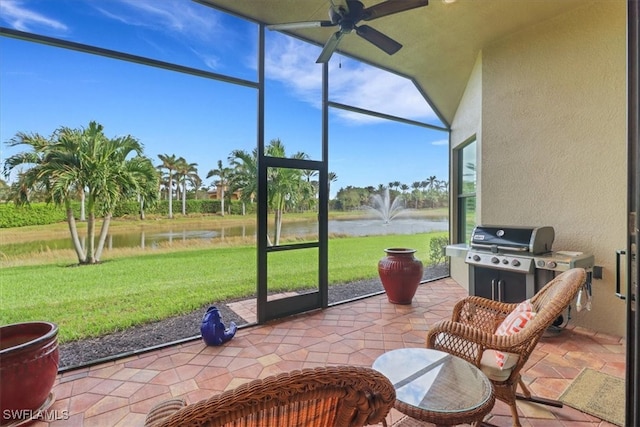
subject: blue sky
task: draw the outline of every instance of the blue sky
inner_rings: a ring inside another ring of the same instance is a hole
[[[175,154],[197,164],[202,178],[234,149],[252,150],[256,144],[256,116],[257,92],[253,89],[202,78],[0,36],[0,122],[1,160],[18,151],[3,144],[20,131],[49,135],[59,126],[86,127],[92,119],[104,125],[107,136],[133,135],[145,145],[145,154],[159,164],[158,154]],[[189,0],[21,0],[1,0],[0,5],[0,24],[5,27],[120,51],[252,81],[256,80],[256,60],[257,26]],[[341,187],[386,184],[396,180],[409,185],[433,175],[442,180],[448,180],[448,150],[446,133],[411,126],[331,109],[329,170],[338,174],[338,181],[332,185],[332,194]],[[320,100],[321,66],[314,62],[321,49],[275,32],[267,32],[265,139],[281,138],[289,155],[301,150],[318,160],[321,154],[321,123]],[[411,82],[345,57],[334,55],[330,64],[330,96],[333,101],[439,125],[439,121]]]

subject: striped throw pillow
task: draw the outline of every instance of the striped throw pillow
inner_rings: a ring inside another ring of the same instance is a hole
[[[516,307],[504,320],[499,326],[494,334],[501,336],[508,336],[520,332],[535,315],[530,300],[525,300]],[[495,351],[497,365],[501,370],[505,365],[509,357],[517,357],[517,355]]]

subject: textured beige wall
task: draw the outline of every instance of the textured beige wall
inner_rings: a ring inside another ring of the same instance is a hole
[[[626,246],[626,2],[622,0],[598,0],[550,20],[522,30],[485,48],[477,63],[452,127],[452,143],[454,147],[474,132],[478,134],[480,175],[479,190],[479,222],[486,224],[525,225],[551,225],[557,230],[553,250],[581,250],[595,254],[596,264],[604,267],[604,280],[593,280],[594,302],[592,312],[573,313],[572,323],[607,333],[625,335],[624,303],[614,296],[615,270],[615,251]],[[480,123],[474,131],[472,123]]]
[[[452,149],[460,146],[475,138],[479,153],[481,149],[482,137],[481,133],[482,115],[482,53],[477,58],[458,108],[459,114],[456,115],[451,131],[450,138]],[[468,266],[461,257],[450,257],[450,274],[459,284],[468,289]],[[458,188],[457,178],[453,164],[457,161],[454,156],[450,156],[452,163],[450,167],[450,189]],[[456,209],[450,209],[451,219],[450,224],[458,224]],[[481,164],[478,163],[477,175],[478,185],[481,180]],[[478,197],[476,206],[479,211],[482,202]],[[449,206],[454,206],[453,198]],[[452,197],[456,196],[452,192]]]

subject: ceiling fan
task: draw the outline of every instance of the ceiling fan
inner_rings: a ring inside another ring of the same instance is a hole
[[[328,62],[343,36],[355,30],[356,34],[373,44],[391,56],[402,48],[401,44],[382,33],[367,25],[356,25],[361,21],[369,21],[393,14],[428,5],[428,0],[388,0],[365,8],[362,2],[355,0],[332,0],[329,10],[329,20],[296,22],[268,25],[269,30],[289,30],[316,27],[331,27],[338,26],[339,30],[334,33],[325,44],[321,53],[315,63],[324,63]]]

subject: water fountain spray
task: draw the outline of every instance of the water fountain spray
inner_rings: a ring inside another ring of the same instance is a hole
[[[404,201],[402,197],[398,195],[391,203],[389,189],[387,187],[382,194],[375,194],[371,196],[371,205],[369,208],[375,212],[381,217],[386,225],[404,209]]]

